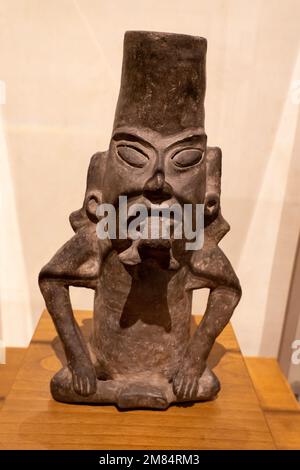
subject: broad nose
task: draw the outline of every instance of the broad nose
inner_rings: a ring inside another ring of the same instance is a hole
[[[156,171],[155,173],[146,183],[143,190],[143,195],[152,203],[157,203],[159,204],[171,198],[173,193],[171,186],[165,181],[165,174],[161,171]]]

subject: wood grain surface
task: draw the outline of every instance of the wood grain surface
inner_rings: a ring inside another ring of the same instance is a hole
[[[300,412],[300,407],[287,380],[281,370],[278,361],[274,358],[252,357],[246,357],[245,359],[251,379],[254,385],[261,406],[264,411],[271,410],[273,411],[278,410],[293,411]]]
[[[5,364],[0,364],[0,410],[4,403],[4,401],[10,390],[14,382],[15,378],[20,366],[26,351],[26,348],[6,348],[6,357]]]
[[[49,390],[49,383],[52,376],[61,366],[61,362],[64,358],[61,346],[49,315],[44,311],[35,334],[16,377],[14,384],[0,412],[0,448],[5,449],[173,449],[273,449],[275,445],[263,412],[260,406],[246,366],[232,329],[229,324],[220,337],[211,354],[210,363],[221,381],[222,389],[217,399],[211,402],[193,404],[192,406],[172,406],[166,411],[137,410],[133,411],[119,411],[113,406],[68,405],[56,402],[52,399]],[[75,315],[86,336],[91,325],[91,312],[78,311]]]

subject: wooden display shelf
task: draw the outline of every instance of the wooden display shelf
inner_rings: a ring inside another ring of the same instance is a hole
[[[14,382],[15,378],[20,366],[26,351],[26,348],[6,348],[6,364],[0,364],[0,411],[5,399],[9,392]]]
[[[54,373],[61,367],[62,349],[49,315],[44,312],[9,394],[0,413],[0,448],[5,449],[173,449],[275,449],[275,443],[260,405],[246,366],[231,326],[227,326],[219,338],[211,354],[210,362],[221,382],[222,388],[217,399],[210,402],[193,404],[192,406],[172,406],[166,411],[137,410],[133,411],[119,411],[113,406],[68,405],[56,402],[52,399],[49,390],[49,382]],[[89,329],[91,321],[91,312],[78,311],[76,317],[84,332]]]

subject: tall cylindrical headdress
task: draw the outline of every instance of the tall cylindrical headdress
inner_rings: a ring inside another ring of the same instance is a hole
[[[125,33],[121,84],[114,124],[114,129],[125,126],[149,128],[165,135],[176,133],[190,127],[204,128],[204,103],[206,83],[205,66],[207,43],[204,38],[180,34],[134,31],[130,31]]]

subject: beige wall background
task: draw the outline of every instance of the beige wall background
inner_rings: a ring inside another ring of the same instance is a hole
[[[207,71],[206,128],[210,145],[219,145],[223,151],[223,183],[222,206],[224,215],[233,228],[221,244],[241,279],[244,295],[232,321],[245,354],[276,356],[278,352],[300,222],[299,104],[300,64],[300,0],[126,0],[2,0],[0,6],[0,78],[6,84],[6,103],[1,105],[0,135],[1,181],[0,299],[1,325],[0,335],[8,345],[27,345],[43,307],[43,301],[37,286],[37,276],[41,267],[72,234],[67,215],[82,204],[89,158],[95,151],[106,149],[109,142],[121,71],[123,34],[127,30],[136,29],[177,32],[205,36],[208,40]],[[92,293],[78,289],[73,291],[73,305],[78,308],[92,308]],[[198,292],[194,296],[194,312],[203,312],[204,296]]]

